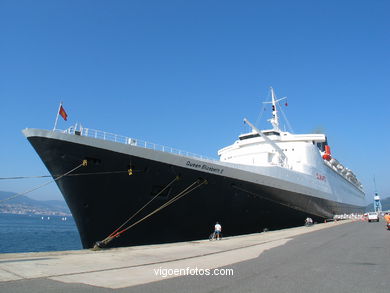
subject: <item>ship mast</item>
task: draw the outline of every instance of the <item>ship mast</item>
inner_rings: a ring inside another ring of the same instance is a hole
[[[279,120],[276,106],[275,95],[273,88],[271,86],[270,91],[271,89],[272,105],[272,112],[273,118],[270,119],[270,121],[273,126],[274,130],[279,131]]]
[[[272,98],[271,102],[264,102],[267,103],[271,103],[272,105],[272,113],[273,117],[272,118],[268,120],[272,125],[273,126],[273,130],[280,132],[279,124],[279,120],[277,108],[277,102],[278,102],[287,98],[285,97],[284,97],[280,99],[276,99],[276,96],[273,88],[271,86],[270,88],[271,94],[271,98]]]

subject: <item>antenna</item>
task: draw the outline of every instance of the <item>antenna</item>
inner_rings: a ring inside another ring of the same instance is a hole
[[[273,88],[271,86],[270,91],[271,89],[272,106],[273,121],[271,121],[272,125],[273,125],[275,130],[279,130],[279,120],[276,106],[275,95]]]
[[[276,131],[280,131],[279,124],[279,120],[277,106],[277,102],[278,102],[287,98],[288,97],[284,97],[280,99],[276,99],[276,96],[273,88],[271,86],[270,88],[271,94],[271,98],[272,98],[271,102],[263,102],[265,103],[272,104],[272,113],[273,117],[272,118],[268,120],[272,125],[274,130]]]

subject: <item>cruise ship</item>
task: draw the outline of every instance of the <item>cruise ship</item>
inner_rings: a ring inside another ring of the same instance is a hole
[[[301,225],[308,216],[320,222],[337,214],[364,212],[365,195],[361,184],[352,171],[332,156],[325,134],[294,134],[280,129],[279,121],[280,101],[271,87],[271,99],[272,115],[269,121],[272,127],[267,130],[260,130],[248,120],[244,119],[252,131],[240,135],[236,141],[218,151],[219,160],[205,157],[128,137],[77,126],[62,130],[24,129],[24,134],[37,152],[58,186],[71,211],[77,225],[81,240],[84,248],[113,247],[197,240],[207,238],[217,221],[221,224],[224,236],[246,234]]]

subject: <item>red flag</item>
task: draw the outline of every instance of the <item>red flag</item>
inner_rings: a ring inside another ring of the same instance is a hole
[[[59,116],[60,114],[62,118],[66,121],[67,121],[67,116],[68,116],[63,107],[62,106],[61,104],[59,111]]]

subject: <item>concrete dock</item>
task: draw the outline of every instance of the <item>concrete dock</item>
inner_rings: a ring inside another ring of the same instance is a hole
[[[385,230],[384,222],[376,223],[342,221],[315,225],[311,227],[301,227],[242,236],[225,238],[220,241],[204,240],[171,244],[143,246],[94,251],[89,250],[35,253],[0,254],[0,292],[105,292],[109,291],[124,292],[257,292],[390,292],[390,231]]]

